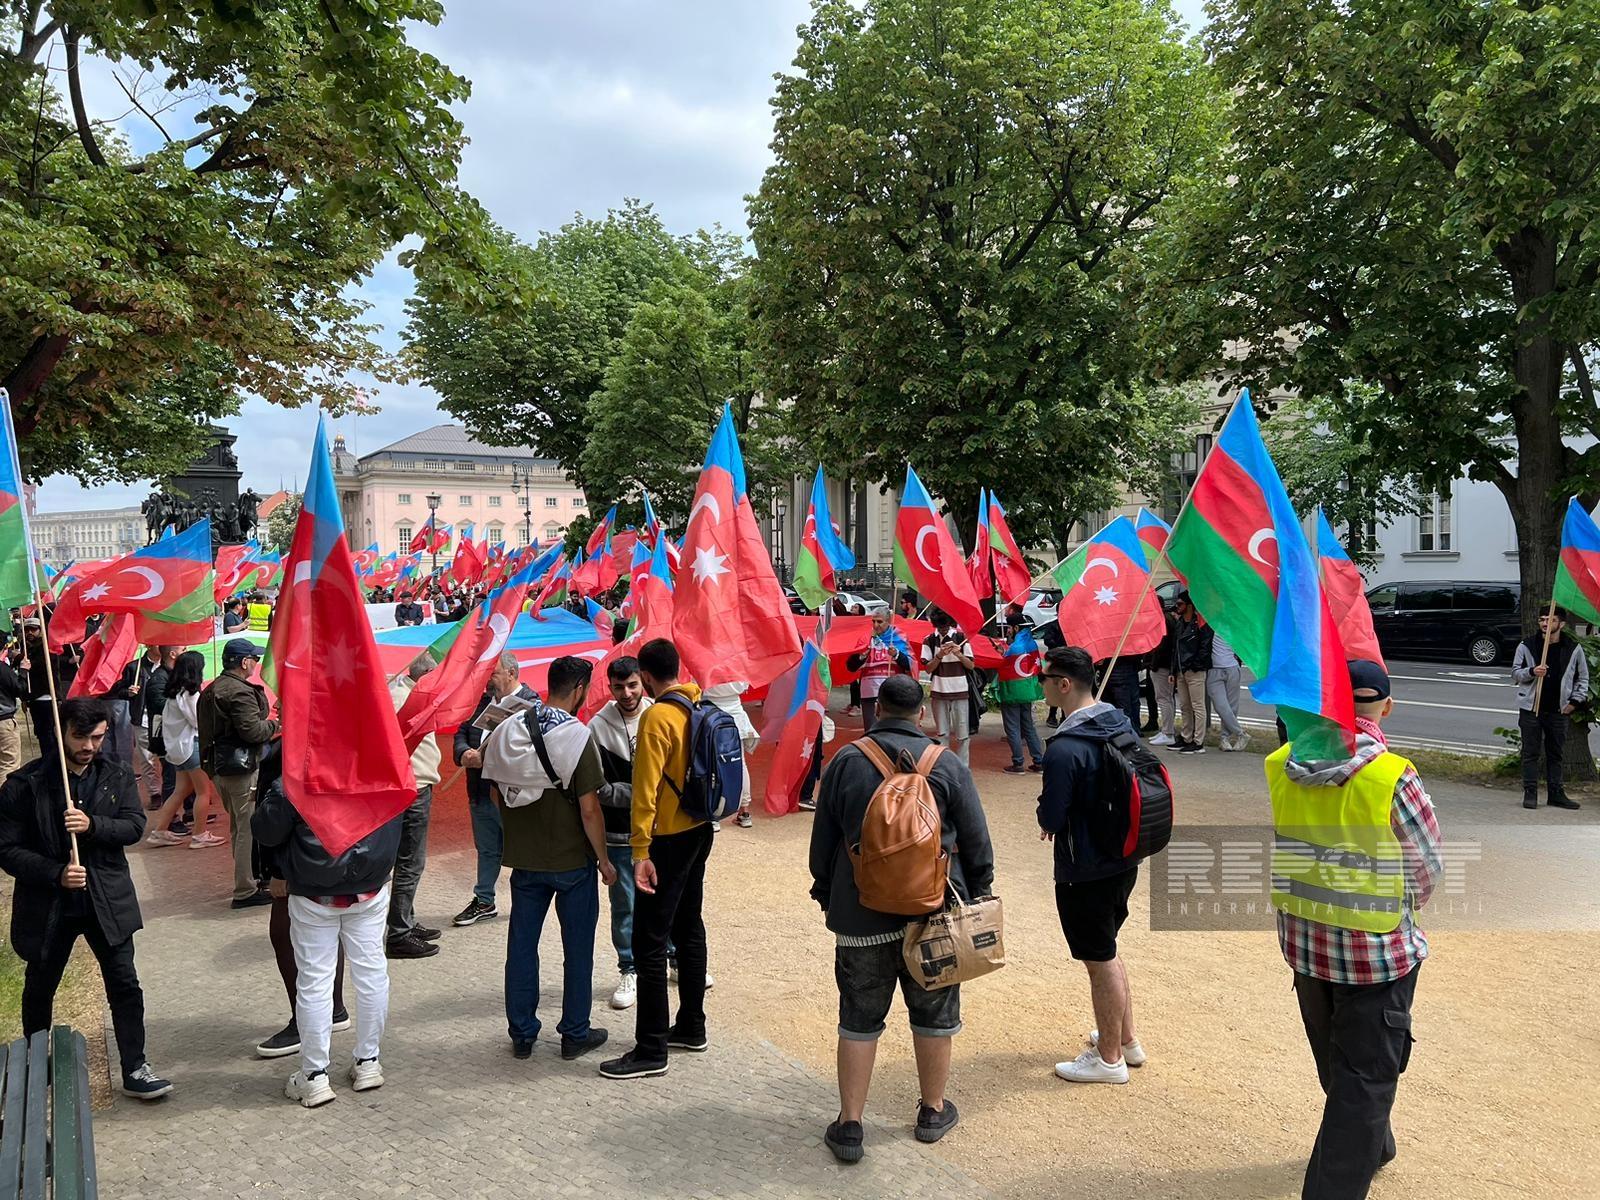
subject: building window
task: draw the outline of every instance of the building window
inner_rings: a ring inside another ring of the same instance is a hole
[[[529,544],[529,540],[526,527],[518,527],[516,538],[516,543],[519,548],[525,547]]]
[[[559,537],[562,533],[562,528],[559,524],[552,522],[543,527],[543,535],[546,541],[552,541]]]
[[[504,540],[504,536],[503,527],[497,524],[488,526],[486,540],[491,546]]]
[[[553,496],[547,496],[545,499],[545,507],[550,508],[554,508],[558,506],[558,498]]]
[[[397,529],[397,534],[399,545],[399,550],[403,553],[407,552],[413,537],[413,528],[408,524],[401,524]]]
[[[487,502],[489,507],[501,507],[502,503],[503,497],[499,495],[490,495]]]
[[[1417,547],[1419,551],[1450,551],[1453,547],[1451,500],[1448,495],[1435,494],[1425,499],[1423,510],[1417,519],[1418,523]]]
[[[458,496],[458,505],[461,507],[470,507],[474,504],[472,495],[462,494]]]
[[[580,509],[584,507],[585,501],[583,497],[573,497],[571,500],[571,506],[576,509]]]
[[[410,493],[399,493],[396,497],[396,503],[399,505],[408,506],[412,504],[412,497]]]

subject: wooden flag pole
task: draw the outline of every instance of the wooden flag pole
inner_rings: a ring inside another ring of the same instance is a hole
[[[1542,690],[1546,676],[1540,675],[1536,678],[1533,705],[1533,712],[1537,715],[1542,695]],[[1548,654],[1552,639],[1549,635],[1548,626],[1544,636],[1539,665],[1542,668],[1547,666]],[[1556,604],[1553,597],[1546,615],[1550,621],[1554,620],[1556,613]]]

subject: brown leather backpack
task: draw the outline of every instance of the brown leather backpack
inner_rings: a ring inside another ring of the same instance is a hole
[[[942,845],[942,822],[928,776],[945,747],[936,742],[925,749],[911,771],[902,771],[873,739],[865,736],[854,744],[884,777],[869,801],[863,817],[859,841],[848,848],[862,905],[871,910],[894,915],[924,916],[944,905],[950,860]]]

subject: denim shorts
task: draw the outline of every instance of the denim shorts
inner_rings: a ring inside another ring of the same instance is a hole
[[[900,939],[885,944],[865,946],[836,946],[835,974],[840,997],[838,1034],[846,1040],[875,1041],[882,1034],[897,982],[907,1007],[911,1032],[925,1036],[953,1036],[961,1030],[959,984],[936,990],[925,990],[905,967]]]
[[[189,757],[189,758],[180,762],[175,760],[171,755],[165,759],[176,771],[186,771],[198,769],[200,765],[200,752],[197,745]]]

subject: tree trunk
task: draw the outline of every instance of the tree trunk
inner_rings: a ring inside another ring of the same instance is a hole
[[[69,344],[69,334],[39,335],[0,384],[10,395],[14,422],[19,439],[27,437],[37,425],[36,412],[31,400],[55,369]]]
[[[1596,771],[1595,760],[1590,748],[1589,737],[1591,726],[1575,719],[1570,724],[1564,756],[1563,777],[1567,782],[1593,782],[1600,778]]]

